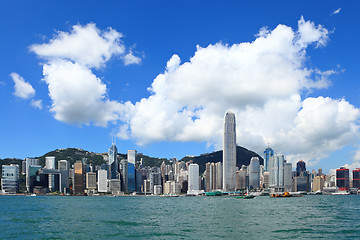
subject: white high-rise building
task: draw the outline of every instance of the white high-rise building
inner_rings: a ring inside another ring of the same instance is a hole
[[[224,127],[223,150],[223,191],[235,191],[236,179],[236,130],[235,115],[232,111],[227,111],[225,115]]]
[[[189,194],[198,193],[199,189],[199,165],[197,164],[191,163],[188,168],[188,192]]]
[[[127,160],[129,164],[130,163],[135,165],[136,161],[136,159],[137,151],[135,150],[128,150],[127,156]]]
[[[260,162],[258,157],[252,157],[250,162],[249,169],[249,187],[255,189],[260,187]]]
[[[47,169],[55,169],[55,157],[53,156],[49,156],[45,158],[46,168]]]
[[[274,156],[270,158],[269,165],[269,187],[279,191],[283,191],[284,189],[284,165],[286,162],[284,158],[284,155],[274,155]]]
[[[107,170],[98,170],[98,192],[106,192],[108,191],[107,180]]]

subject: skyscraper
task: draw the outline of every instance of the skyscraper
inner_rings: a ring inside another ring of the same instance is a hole
[[[336,186],[341,190],[349,190],[349,169],[348,169],[344,167],[340,167],[339,169],[336,169]]]
[[[224,127],[223,150],[223,191],[235,191],[236,175],[236,130],[235,115],[232,111],[227,111],[225,115],[224,123]]]
[[[98,192],[102,192],[103,193],[108,191],[107,182],[107,171],[105,170],[98,170]]]
[[[250,162],[249,169],[249,187],[255,189],[260,187],[260,162],[258,157],[252,157]]]
[[[306,171],[306,165],[304,161],[300,160],[297,162],[297,165],[296,170],[297,176],[298,176],[302,175],[300,174]]]
[[[200,188],[199,187],[199,165],[197,164],[192,163],[189,165],[188,186],[188,193],[193,194],[191,193],[196,193],[198,192]]]
[[[108,173],[108,179],[117,179],[118,167],[117,150],[117,148],[115,144],[114,144],[109,148],[109,152]]]
[[[63,192],[64,192],[64,189],[67,189],[69,186],[69,162],[66,160],[62,160],[58,161],[58,170],[60,171],[61,175],[61,182],[60,191]]]
[[[84,192],[84,167],[82,162],[80,161],[76,161],[78,162],[74,163],[74,181],[73,190],[74,194],[78,194],[82,195]]]
[[[53,156],[49,156],[45,158],[46,165],[46,169],[55,169],[55,157]]]
[[[19,182],[18,184],[19,176],[19,165],[15,164],[11,164],[9,165],[3,165],[2,167],[2,171],[1,186],[4,194],[5,193],[10,193],[15,194],[19,188]]]
[[[25,159],[26,163],[26,167],[25,171],[26,175],[26,187],[28,192],[30,192],[30,185],[31,185],[30,180],[31,176],[30,178],[29,167],[32,166],[38,166],[41,168],[41,166],[39,166],[39,162],[39,160],[37,159],[31,158],[27,158]]]
[[[135,165],[136,161],[136,159],[137,151],[135,150],[128,150],[127,157],[128,163],[132,163],[131,164]]]
[[[274,152],[272,148],[269,147],[265,149],[264,154],[264,171],[269,171],[269,164],[270,158],[274,156]]]
[[[286,162],[283,155],[274,155],[274,156],[270,158],[269,165],[269,187],[273,188],[277,191],[281,191],[284,190],[284,163]]]
[[[360,188],[360,168],[357,168],[353,170],[353,187],[356,188]]]

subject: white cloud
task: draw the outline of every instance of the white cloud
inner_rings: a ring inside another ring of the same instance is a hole
[[[315,26],[315,24],[314,23],[309,21],[305,21],[303,17],[301,17],[301,18],[298,22],[298,37],[297,42],[302,48],[306,48],[308,44],[316,43],[317,46],[325,46],[329,38],[328,37],[329,31],[321,25]]]
[[[27,99],[31,98],[35,95],[35,91],[31,84],[25,81],[23,77],[22,77],[18,74],[13,72],[10,75],[15,84],[14,89],[15,87],[14,95],[18,97],[23,99]]]
[[[34,108],[42,110],[41,109],[43,108],[42,104],[42,100],[33,100],[32,99],[31,104]]]
[[[140,64],[141,62],[141,58],[140,58],[136,56],[134,56],[132,52],[130,52],[123,57],[124,63],[125,65],[136,64]]]
[[[338,9],[334,11],[331,15],[333,15],[338,14],[341,10],[341,8],[338,8]]]
[[[46,60],[50,60],[59,59],[72,61],[88,67],[94,67],[98,68],[102,66],[113,56],[119,55],[120,56],[124,55],[125,51],[125,47],[120,40],[122,34],[111,28],[107,29],[107,31],[100,31],[95,24],[91,23],[84,26],[78,25],[74,25],[70,33],[59,31],[48,44],[35,44],[30,47],[30,50]]]
[[[30,49],[47,60],[43,68],[44,80],[48,85],[52,103],[51,110],[58,120],[74,124],[93,124],[103,126],[109,123],[123,122],[119,128],[118,137],[135,140],[139,144],[146,144],[156,141],[205,141],[219,149],[222,148],[223,117],[226,110],[231,109],[236,113],[238,144],[261,153],[269,141],[277,152],[285,153],[292,162],[301,158],[311,165],[328,154],[352,143],[358,136],[358,128],[359,110],[344,99],[339,100],[321,97],[303,99],[302,96],[317,89],[330,87],[329,77],[336,72],[332,70],[322,71],[306,66],[307,55],[306,50],[311,45],[317,47],[326,45],[329,33],[326,28],[300,18],[297,31],[285,25],[279,25],[274,29],[262,28],[254,41],[230,45],[219,43],[205,47],[198,46],[194,56],[188,61],[182,62],[179,56],[175,54],[168,61],[164,72],[157,76],[149,88],[150,96],[135,103],[121,103],[108,99],[106,85],[92,72],[91,68],[102,66],[114,55],[119,55],[127,63],[139,61],[133,58],[131,51],[121,50],[120,35],[109,29],[112,37],[106,37],[92,24],[83,27],[76,25],[70,33],[59,33],[49,44],[35,45]],[[85,45],[90,49],[94,48],[93,44],[100,44],[99,51],[90,51],[90,57],[82,47],[79,51],[74,47],[82,35],[82,31],[90,31],[92,36],[96,41],[87,40]],[[126,61],[126,52],[131,53]],[[66,46],[75,51],[67,51]]]
[[[55,113],[55,117],[57,120],[66,122],[72,124],[90,124],[90,121],[93,121],[95,125],[106,126],[109,121],[116,121],[120,118],[119,114],[126,105],[113,101],[108,100],[106,96],[107,90],[106,86],[99,78],[94,75],[90,69],[80,64],[59,60],[43,66],[44,81],[48,84],[49,90],[49,95],[52,101],[51,111]]]
[[[53,112],[56,119],[67,123],[80,125],[93,123],[99,126],[106,126],[108,122],[115,122],[119,120],[121,115],[129,104],[122,104],[108,99],[106,85],[93,73],[92,68],[104,67],[107,61],[116,56],[124,60],[125,65],[140,63],[141,59],[133,55],[131,51],[126,54],[126,49],[121,40],[122,34],[111,28],[104,31],[99,30],[95,24],[91,23],[84,26],[80,25],[75,25],[69,33],[59,31],[48,43],[31,45],[30,50],[45,60],[43,67],[44,81],[48,84],[49,94],[53,104],[49,110]]]
[[[118,136],[126,139],[131,138],[136,140],[139,145],[157,141],[207,141],[220,150],[222,146],[222,133],[223,117],[226,110],[231,109],[236,113],[237,125],[237,143],[261,153],[268,142],[279,152],[285,153],[292,162],[301,158],[311,165],[320,159],[350,143],[358,136],[358,128],[359,110],[345,100],[336,100],[322,97],[302,99],[301,94],[316,89],[327,88],[330,84],[329,77],[336,72],[332,70],[324,71],[306,68],[305,62],[307,58],[306,50],[312,43],[315,47],[327,45],[329,31],[325,28],[300,18],[297,31],[281,24],[273,30],[262,28],[255,41],[231,45],[217,44],[203,48],[198,46],[194,56],[187,62],[182,63],[178,55],[173,55],[167,63],[165,72],[157,76],[149,89],[151,96],[134,104],[125,124],[121,126]]]

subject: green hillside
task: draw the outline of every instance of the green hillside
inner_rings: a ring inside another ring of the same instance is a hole
[[[223,152],[222,150],[214,152],[205,154],[201,154],[200,156],[192,157],[186,157],[182,159],[181,160],[186,162],[192,160],[193,162],[198,164],[199,166],[200,173],[203,173],[205,170],[205,166],[207,162],[222,162],[223,160]],[[236,161],[236,165],[239,169],[243,165],[249,165],[250,163],[250,159],[253,157],[258,157],[260,161],[260,163],[262,166],[264,161],[263,158],[256,153],[240,146],[237,146],[237,150],[236,155],[237,159]]]

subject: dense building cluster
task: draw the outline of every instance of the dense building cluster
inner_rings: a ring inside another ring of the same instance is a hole
[[[143,159],[138,155],[136,150],[128,150],[126,158],[121,157],[115,144],[110,147],[108,153],[102,154],[106,164],[94,166],[88,163],[86,158],[76,162],[71,167],[68,160],[56,160],[54,156],[46,156],[45,161],[45,166],[41,166],[38,159],[28,158],[22,161],[21,172],[26,178],[26,189],[27,193],[45,194],[51,192],[78,195],[111,194],[118,195],[135,193],[161,195],[182,194],[197,195],[207,192],[219,191],[230,194],[245,190],[273,192],[333,192],[355,190],[360,189],[360,169],[353,170],[353,177],[351,182],[349,169],[342,167],[336,170],[336,175],[323,175],[322,170],[307,172],[305,162],[301,160],[297,162],[295,171],[293,171],[292,163],[287,162],[284,155],[274,153],[273,149],[267,147],[264,152],[264,164],[261,166],[259,157],[252,157],[248,166],[243,165],[240,167],[236,167],[236,134],[235,113],[227,111],[224,118],[223,157],[223,162],[207,162],[203,173],[199,174],[199,165],[191,161],[187,162],[172,159],[166,164],[164,160],[160,167],[145,166]],[[19,165],[15,164],[2,165],[2,175],[1,184],[3,193],[10,194],[17,193],[19,186]]]

